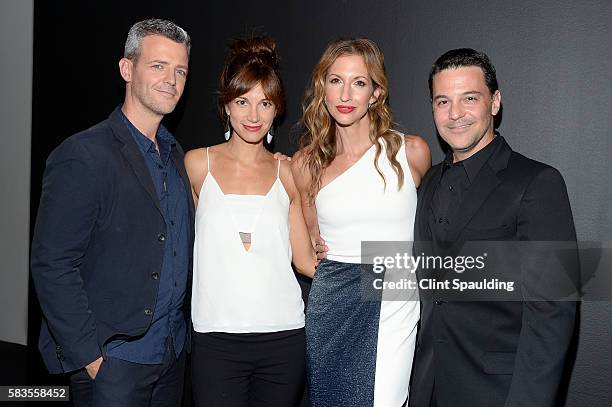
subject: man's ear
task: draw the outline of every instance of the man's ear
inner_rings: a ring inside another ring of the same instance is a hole
[[[501,105],[501,94],[499,90],[496,90],[492,97],[492,103],[491,112],[492,116],[496,116],[500,109]]]
[[[133,62],[130,59],[126,58],[122,58],[119,62],[119,67],[120,73],[125,82],[129,83],[131,80],[133,66]]]

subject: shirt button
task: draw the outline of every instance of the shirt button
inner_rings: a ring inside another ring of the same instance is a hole
[[[144,314],[147,316],[151,316],[153,313],[154,312],[150,309],[148,308],[144,310]]]
[[[165,235],[163,233],[159,233],[161,234],[158,234],[158,239],[160,242],[164,242],[165,240]]]
[[[449,187],[449,191],[453,191],[454,187],[451,185],[449,185],[448,189]]]
[[[153,280],[158,280],[159,278],[159,273],[155,272],[151,274],[151,276]]]
[[[442,223],[443,222],[443,218],[441,216],[438,221],[440,223]]]

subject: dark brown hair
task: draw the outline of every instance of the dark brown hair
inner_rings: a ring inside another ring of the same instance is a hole
[[[236,98],[248,92],[258,84],[262,86],[264,93],[274,104],[277,116],[283,113],[285,105],[284,91],[279,73],[279,59],[276,52],[276,43],[269,37],[252,37],[254,38],[233,40],[229,45],[229,50],[219,82],[218,99],[218,109],[221,118],[226,125],[227,119],[224,107]]]

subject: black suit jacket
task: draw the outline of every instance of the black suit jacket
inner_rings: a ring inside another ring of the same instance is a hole
[[[523,406],[536,407],[554,406],[568,348],[574,329],[576,306],[575,302],[559,302],[459,301],[453,302],[433,301],[427,297],[422,300],[422,313],[411,385],[410,407],[428,407],[434,386],[438,406],[467,407]],[[569,202],[563,178],[556,169],[518,154],[502,139],[472,183],[449,225],[448,241],[505,240],[528,241],[576,241],[575,231]],[[432,198],[442,174],[442,164],[430,168],[420,187],[415,226],[415,242],[433,240],[429,224]]]
[[[108,119],[66,140],[52,152],[47,162],[31,252],[31,271],[43,314],[39,345],[45,364],[51,373],[67,372],[82,368],[103,354],[105,343],[112,339],[128,338],[143,335],[151,323],[160,280],[152,276],[161,271],[164,249],[165,221],[150,174],[143,157],[124,122],[118,107]],[[194,209],[190,186],[183,162],[183,153],[179,145],[172,152],[172,158],[182,177],[189,206],[189,224],[193,225]],[[189,327],[192,260],[190,260],[184,310]],[[190,236],[192,242],[194,231],[191,225]]]

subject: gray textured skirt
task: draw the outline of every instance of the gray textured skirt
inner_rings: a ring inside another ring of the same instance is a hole
[[[312,283],[306,313],[306,321],[307,367],[310,403],[311,407],[368,407],[373,405],[379,319],[381,303],[379,298],[373,298],[371,290],[367,290],[374,278],[370,265],[343,263],[325,259],[320,263]]]

